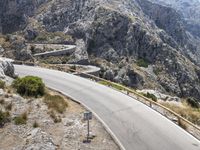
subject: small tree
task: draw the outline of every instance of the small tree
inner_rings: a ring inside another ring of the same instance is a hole
[[[148,92],[146,93],[148,94],[143,94],[144,96],[151,99],[156,102],[157,102],[157,97],[155,95]]]
[[[194,108],[200,108],[200,104],[199,103],[196,99],[192,98],[188,98],[187,101],[188,105],[189,105]]]
[[[137,61],[137,65],[140,67],[148,68],[149,63],[145,60],[143,59],[138,59]]]
[[[17,91],[20,95],[25,96],[35,96],[35,97],[44,95],[45,90],[45,86],[41,78],[33,76],[27,76],[23,78],[18,78],[12,82],[14,83],[12,84],[14,88],[16,88]]]

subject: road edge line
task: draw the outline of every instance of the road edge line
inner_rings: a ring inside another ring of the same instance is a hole
[[[72,96],[68,94],[65,93],[65,92],[57,90],[57,89],[46,86],[49,88],[62,94],[68,97],[74,101],[79,103],[80,104],[88,110],[92,112],[99,121],[101,122],[105,129],[110,135],[113,139],[116,144],[118,145],[121,150],[126,150],[122,144],[116,136],[108,126],[101,118],[101,117],[94,112],[92,108],[91,110],[91,108],[87,106],[83,103],[78,100],[77,100]]]

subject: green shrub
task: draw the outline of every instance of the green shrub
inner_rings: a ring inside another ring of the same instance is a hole
[[[143,59],[138,59],[137,61],[137,65],[140,67],[148,68],[148,64],[149,65],[147,61]]]
[[[9,112],[4,112],[0,110],[0,127],[4,126],[4,124],[10,121],[10,117],[9,119],[10,115]]]
[[[156,102],[157,102],[157,98],[154,94],[150,94],[148,91],[147,94],[143,94],[144,96],[151,99]]]
[[[154,75],[159,75],[160,72],[162,72],[162,69],[158,68],[156,68],[152,71],[156,74]]]
[[[0,89],[4,89],[5,87],[5,82],[1,80],[0,81]]]
[[[106,86],[110,86],[115,89],[116,89],[120,91],[125,89],[119,85],[106,82],[107,81],[100,81],[97,83],[99,83]]]
[[[16,88],[17,91],[20,95],[25,96],[35,96],[35,97],[44,95],[45,90],[45,86],[41,78],[33,76],[27,76],[23,78],[17,78],[17,79],[13,81],[13,87]]]
[[[56,111],[59,113],[63,113],[66,109],[68,107],[68,103],[63,99],[64,98],[58,95],[54,95],[46,94],[44,98],[44,102],[47,104],[48,108]]]
[[[188,105],[189,105],[194,108],[200,108],[200,104],[199,103],[196,99],[192,98],[188,98],[187,101]]]
[[[19,125],[26,124],[27,118],[27,113],[24,113],[14,118],[14,121],[16,125]]]
[[[36,41],[47,41],[48,39],[48,35],[44,34],[41,34],[37,36],[35,40]]]

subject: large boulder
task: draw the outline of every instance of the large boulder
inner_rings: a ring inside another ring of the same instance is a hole
[[[36,30],[32,29],[27,29],[25,35],[25,39],[29,40],[33,40],[38,36],[38,32]]]
[[[0,78],[5,78],[5,76],[8,76],[14,78],[16,77],[15,70],[13,64],[9,61],[6,60],[2,58],[0,58]]]

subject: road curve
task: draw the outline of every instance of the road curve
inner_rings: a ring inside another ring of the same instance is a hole
[[[34,54],[35,57],[44,56],[55,56],[69,54],[74,52],[76,47],[75,45],[65,45],[68,47],[63,49],[58,50],[48,51],[42,53],[38,53]]]
[[[110,129],[118,139],[126,150],[200,150],[200,141],[199,141],[188,133],[160,114],[134,99],[110,88],[104,86],[83,78],[62,72],[40,68],[39,67],[23,66],[15,65],[16,72],[21,76],[29,75],[33,75],[41,77],[44,81],[48,87],[55,89],[71,97],[72,97],[93,110],[104,122]]]

